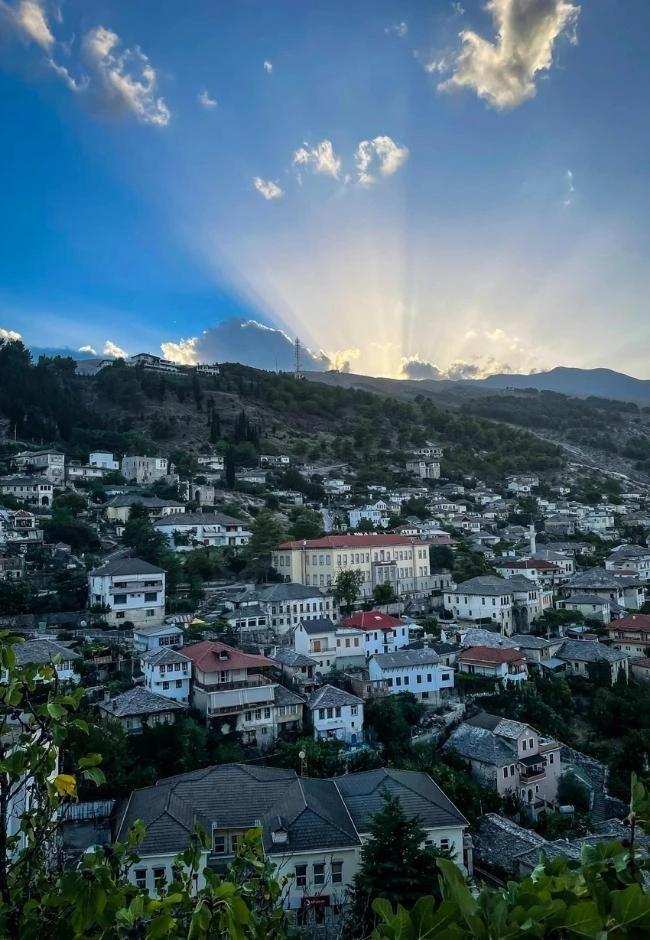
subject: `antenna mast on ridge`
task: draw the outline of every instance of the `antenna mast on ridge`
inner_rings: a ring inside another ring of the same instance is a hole
[[[294,346],[295,348],[295,378],[297,379],[301,378],[301,345],[300,341],[298,337],[296,337]]]

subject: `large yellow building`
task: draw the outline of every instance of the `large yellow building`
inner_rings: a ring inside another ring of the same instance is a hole
[[[312,540],[302,540],[287,542],[279,546],[272,556],[273,567],[287,580],[305,585],[326,588],[334,582],[340,571],[360,570],[364,578],[361,591],[361,596],[370,596],[375,585],[386,583],[391,584],[396,594],[405,594],[427,592],[437,586],[430,574],[428,542],[404,536],[387,534],[383,535],[334,535]]]

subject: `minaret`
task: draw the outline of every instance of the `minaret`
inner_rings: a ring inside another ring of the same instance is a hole
[[[529,525],[529,537],[530,553],[533,557],[536,553],[536,532],[534,524]]]

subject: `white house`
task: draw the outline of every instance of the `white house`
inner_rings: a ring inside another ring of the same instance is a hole
[[[528,671],[526,659],[523,653],[519,649],[488,647],[473,647],[460,652],[456,659],[459,672],[509,682],[521,682],[528,680]]]
[[[350,528],[357,528],[362,520],[372,523],[375,527],[386,528],[389,522],[388,509],[387,503],[383,500],[379,500],[375,503],[349,510],[348,515]]]
[[[397,651],[410,643],[411,622],[374,610],[370,611],[360,611],[340,622],[341,628],[362,630],[364,634],[364,655],[369,657],[377,653],[387,653]]]
[[[172,547],[178,552],[186,552],[198,547],[239,547],[247,544],[251,534],[248,524],[229,516],[215,512],[195,513],[186,512],[176,515],[165,515],[154,523],[154,527],[166,536]]]
[[[313,692],[307,701],[307,707],[311,714],[314,739],[334,739],[352,745],[361,744],[363,739],[364,705],[362,698],[330,685],[326,685]]]
[[[107,471],[119,471],[120,466],[119,462],[112,453],[101,451],[90,452],[88,462],[91,467],[97,467]]]
[[[183,630],[176,623],[164,623],[154,625],[142,624],[133,628],[133,636],[134,649],[138,652],[144,653],[157,651],[161,648],[178,648],[183,645],[184,635]]]
[[[123,456],[121,464],[121,471],[126,480],[131,482],[133,481],[142,484],[147,483],[151,483],[164,478],[168,475],[168,462],[167,458],[158,457],[136,456]]]
[[[605,562],[605,570],[636,572],[640,581],[644,583],[650,582],[650,548],[644,548],[634,544],[617,546]]]
[[[188,707],[185,703],[175,700],[170,697],[154,693],[141,686],[136,686],[111,699],[98,703],[98,709],[102,718],[118,722],[128,733],[141,733],[144,727],[153,727],[157,725],[174,723],[178,717],[185,714]]]
[[[335,622],[338,620],[338,610],[332,595],[322,592],[317,588],[295,583],[276,583],[247,589],[235,598],[236,607],[247,605],[259,605],[264,611],[267,617],[269,626],[282,636],[302,622],[312,620],[330,619]]]
[[[576,594],[569,597],[557,600],[556,605],[557,609],[562,610],[568,610],[578,612],[588,619],[595,619],[605,624],[609,623],[611,619],[611,601],[609,597],[602,595],[601,594]]]
[[[441,664],[439,655],[430,649],[421,650],[401,650],[391,653],[379,653],[372,656],[368,664],[369,679],[375,689],[393,694],[404,692],[412,692],[419,700],[437,705],[446,692],[454,689],[454,670]]]
[[[318,663],[318,671],[322,674],[326,673],[335,668],[337,655],[336,637],[337,627],[329,618],[321,618],[301,621],[295,629],[293,637],[293,648],[296,652],[308,657]]]
[[[152,692],[187,704],[190,699],[190,683],[192,672],[192,664],[190,659],[170,647],[162,648],[146,653],[141,659],[146,689]]]
[[[38,451],[24,451],[15,455],[13,460],[17,467],[23,469],[30,467],[40,472],[47,480],[56,485],[60,485],[64,482],[65,474],[65,454],[54,450],[40,450]]]
[[[448,589],[444,596],[445,609],[452,612],[455,618],[474,621],[489,619],[499,625],[504,633],[511,632],[512,620],[513,596],[505,580],[496,576],[482,575],[468,580],[457,585],[455,590]]]
[[[440,463],[436,461],[421,459],[411,460],[406,462],[406,471],[422,479],[440,479]]]
[[[14,476],[0,479],[0,494],[4,496],[10,496],[34,506],[50,507],[53,496],[53,483],[44,477]]]
[[[105,616],[108,623],[119,626],[122,621],[129,621],[136,625],[156,625],[162,623],[165,613],[165,586],[166,572],[162,569],[138,558],[123,558],[110,561],[95,569],[91,570],[88,577],[89,591],[89,600],[91,605],[104,605],[108,610]]]
[[[79,683],[80,676],[75,667],[82,659],[81,655],[60,642],[46,638],[37,638],[20,643],[13,646],[17,668],[29,665],[51,666],[55,672],[59,681]],[[3,670],[2,680],[6,680],[6,672]]]

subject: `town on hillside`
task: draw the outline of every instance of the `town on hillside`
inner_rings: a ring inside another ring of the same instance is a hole
[[[199,822],[205,831],[200,871],[225,872],[252,830],[261,831],[262,851],[283,886],[280,901],[290,924],[315,936],[338,937],[363,881],[365,850],[389,799],[416,821],[423,850],[452,860],[469,883],[499,885],[528,876],[544,857],[577,860],[586,846],[625,839],[631,775],[646,778],[650,759],[650,486],[573,461],[521,432],[505,458],[488,419],[476,425],[485,438],[476,448],[448,422],[435,437],[419,411],[400,412],[401,427],[389,441],[346,438],[305,446],[299,430],[283,448],[243,410],[226,418],[204,401],[224,377],[217,365],[200,369],[200,396],[189,403],[204,416],[203,440],[184,447],[137,433],[95,429],[45,442],[19,438],[9,422],[0,445],[0,628],[15,637],[15,668],[44,670],[41,687],[82,691],[79,715],[91,725],[90,740],[77,728],[56,755],[63,776],[87,750],[102,755],[102,779],[85,780],[59,819],[60,848],[70,869],[94,847],[124,842],[137,819],[144,828],[129,880],[152,897],[162,896]],[[128,370],[145,382],[198,381],[187,369],[144,355]],[[649,856],[650,840],[639,831],[639,853]],[[97,375],[120,368],[101,362]]]

